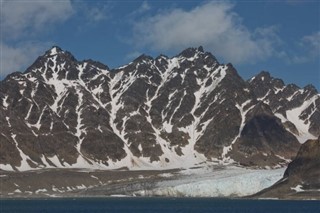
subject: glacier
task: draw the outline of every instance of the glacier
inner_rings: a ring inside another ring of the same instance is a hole
[[[271,186],[282,178],[285,168],[271,169],[250,169],[234,166],[228,166],[213,172],[212,169],[206,168],[190,169],[184,170],[179,174],[183,175],[178,179],[159,182],[155,188],[150,190],[141,190],[133,194],[136,196],[155,196],[178,197],[240,197],[252,195],[266,188]]]

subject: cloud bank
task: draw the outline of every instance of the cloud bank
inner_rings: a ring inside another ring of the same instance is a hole
[[[15,47],[7,45],[3,43],[0,44],[0,48],[3,54],[2,53],[1,62],[1,73],[0,77],[3,77],[8,74],[12,72],[18,71],[22,71],[21,68],[25,68],[25,66],[31,65],[31,63],[35,60],[35,56],[40,56],[43,51],[47,49],[49,44],[48,43],[28,42],[24,42],[26,43],[19,44],[19,47]]]
[[[278,55],[281,59],[285,60],[286,63],[291,64],[298,64],[307,63],[315,60],[320,61],[320,31],[312,33],[313,34],[303,36],[298,42],[294,45],[295,51],[288,52],[284,51],[281,51]]]
[[[261,28],[251,31],[243,25],[241,17],[233,11],[234,5],[226,2],[209,2],[190,10],[174,9],[162,12],[143,20],[137,21],[134,26],[134,37],[133,42],[142,46],[150,46],[152,49],[161,51],[170,50],[180,50],[190,46],[195,46],[204,45],[206,49],[214,53],[217,51],[219,56],[225,60],[237,63],[246,63],[263,59],[270,56],[273,52],[277,41],[279,40],[276,35],[276,27]]]
[[[40,1],[17,1],[14,0],[10,1],[2,1],[2,12],[1,17],[2,21],[2,28],[4,35],[13,38],[18,38],[28,32],[29,33],[42,30],[49,25],[50,25],[67,20],[74,12],[70,1],[56,1],[52,0]]]

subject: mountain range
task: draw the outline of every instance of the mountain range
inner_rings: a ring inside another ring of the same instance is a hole
[[[2,170],[19,171],[46,168],[146,169],[188,168],[208,163],[233,164],[256,168],[274,168],[286,165],[295,157],[302,143],[309,139],[314,140],[320,135],[320,95],[312,84],[301,88],[293,84],[286,85],[281,79],[273,78],[268,72],[263,71],[247,81],[241,78],[232,64],[220,64],[212,54],[204,51],[202,47],[186,49],[174,57],[161,55],[155,58],[145,55],[140,56],[127,65],[112,70],[100,62],[89,60],[78,61],[71,53],[55,46],[39,57],[24,73],[17,72],[10,74],[0,82],[0,163]]]

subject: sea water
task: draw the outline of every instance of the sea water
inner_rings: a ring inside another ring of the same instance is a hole
[[[78,213],[111,212],[121,213],[122,212],[128,212],[132,213],[137,212],[141,213],[148,212],[175,213],[179,212],[183,213],[188,212],[231,212],[235,213],[240,212],[265,213],[284,213],[288,212],[297,213],[297,212],[310,213],[320,212],[320,201],[311,201],[267,200],[255,200],[233,199],[196,198],[85,198],[73,199],[12,199],[8,200],[4,199],[0,200],[0,212],[3,213],[27,212],[34,213]]]

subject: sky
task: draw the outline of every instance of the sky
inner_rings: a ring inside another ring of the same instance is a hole
[[[78,60],[91,59],[102,62],[111,68],[115,68],[128,63],[143,53],[155,57],[162,54],[172,57],[189,47],[203,46],[204,50],[213,53],[220,63],[232,63],[242,77],[246,80],[263,70],[268,71],[275,77],[283,79],[285,83],[294,83],[301,87],[312,84],[320,91],[320,0],[246,0],[230,1],[172,0],[123,0],[111,1],[94,0],[90,1],[80,0],[1,0],[0,27],[1,37],[0,48],[1,52],[0,79],[15,71],[23,71],[35,61],[38,56],[43,55],[45,51],[56,45],[72,53]]]

